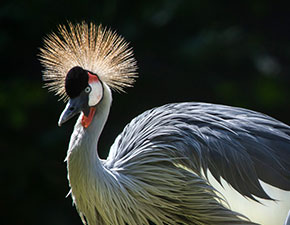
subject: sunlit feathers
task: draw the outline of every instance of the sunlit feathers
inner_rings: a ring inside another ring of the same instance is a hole
[[[97,26],[92,23],[88,24],[84,22],[75,25],[69,22],[67,26],[63,25],[59,25],[58,29],[58,33],[53,33],[47,36],[44,40],[44,48],[40,49],[41,53],[40,54],[42,64],[45,68],[43,72],[43,78],[46,82],[45,87],[47,87],[62,99],[66,100],[68,97],[65,91],[65,78],[68,71],[75,66],[79,66],[98,75],[102,82],[104,82],[111,88],[118,91],[124,91],[124,88],[132,86],[137,76],[136,70],[137,68],[136,62],[134,58],[132,49],[128,45],[123,38],[112,31],[110,29],[104,28],[101,25]]]

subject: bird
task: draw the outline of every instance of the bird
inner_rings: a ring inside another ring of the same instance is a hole
[[[70,140],[66,157],[70,194],[83,223],[90,225],[178,225],[246,224],[281,225],[290,223],[287,217],[290,207],[290,126],[262,113],[238,107],[198,102],[190,102],[170,103],[147,110],[131,120],[117,137],[110,148],[107,159],[101,159],[98,154],[98,142],[108,117],[112,101],[112,90],[120,93],[133,86],[138,76],[133,50],[125,39],[109,28],[90,22],[68,23],[58,26],[58,30],[47,35],[40,50],[39,58],[44,69],[42,73],[45,86],[67,104],[58,121],[58,126],[62,125],[74,117],[78,116]]]

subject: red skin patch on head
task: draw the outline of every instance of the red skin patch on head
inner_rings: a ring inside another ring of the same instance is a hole
[[[83,115],[81,123],[84,128],[88,128],[88,127],[91,123],[95,113],[96,109],[95,107],[90,107],[90,111],[88,116]],[[95,82],[99,82],[99,80],[97,76],[92,74],[89,71],[88,73],[89,78],[88,82],[89,84]]]
[[[95,82],[99,82],[99,80],[97,76],[92,74],[89,72],[88,71],[89,81],[88,82],[89,84]]]

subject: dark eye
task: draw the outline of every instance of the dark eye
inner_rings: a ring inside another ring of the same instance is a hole
[[[90,93],[91,89],[90,85],[89,87],[88,85],[85,89],[85,93]]]

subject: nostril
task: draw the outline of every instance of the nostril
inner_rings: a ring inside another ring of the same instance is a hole
[[[75,108],[74,107],[70,107],[69,109],[70,111],[74,111]]]

